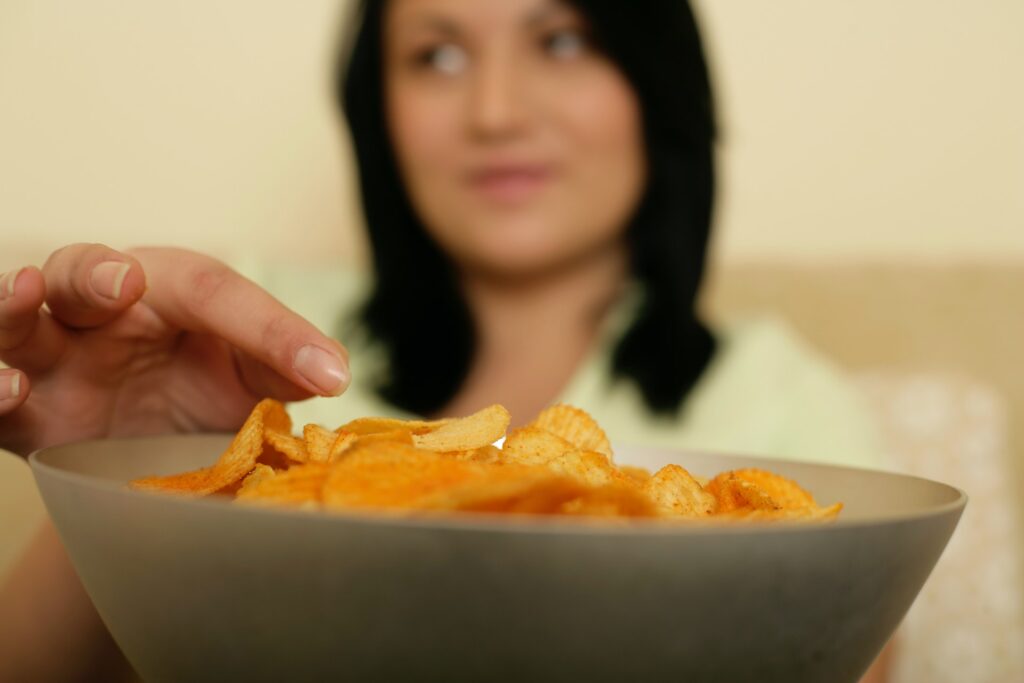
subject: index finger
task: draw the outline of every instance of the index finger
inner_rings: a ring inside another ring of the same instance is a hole
[[[150,286],[141,300],[169,324],[186,330],[210,334],[220,338],[271,368],[297,385],[317,394],[335,396],[347,389],[350,378],[347,352],[340,343],[324,335],[312,324],[288,308],[259,286],[213,258],[186,250],[167,248],[147,248],[129,251],[144,267]]]

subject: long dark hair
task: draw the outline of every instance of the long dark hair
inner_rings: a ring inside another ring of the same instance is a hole
[[[619,67],[631,84],[641,104],[649,179],[644,195],[627,230],[633,276],[644,288],[639,312],[614,349],[612,375],[638,384],[648,408],[657,413],[675,413],[715,353],[715,339],[696,313],[696,300],[704,273],[714,194],[713,140],[714,117],[708,72],[695,19],[686,0],[575,0],[571,3],[586,16],[599,49]],[[379,379],[379,392],[388,402],[414,413],[429,414],[442,408],[461,388],[475,351],[475,326],[456,278],[455,266],[429,236],[415,212],[401,180],[387,128],[383,87],[382,22],[385,0],[363,0],[348,59],[338,72],[338,93],[349,123],[356,156],[375,273],[375,285],[360,315],[368,337],[382,344],[388,359],[387,374]]]

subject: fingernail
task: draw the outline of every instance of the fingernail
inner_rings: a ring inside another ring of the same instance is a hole
[[[20,394],[20,373],[16,372],[10,375],[10,382],[0,382],[0,400],[15,398]],[[6,389],[10,393],[5,393]]]
[[[349,374],[339,357],[319,347],[312,345],[307,345],[300,348],[294,358],[294,369],[308,381],[318,388],[323,395],[336,396],[341,394],[347,386],[349,379]]]
[[[99,264],[93,268],[90,277],[90,284],[93,290],[98,294],[109,299],[116,300],[120,298],[125,278],[131,267],[128,263],[112,261],[107,261]]]
[[[19,269],[19,270],[6,273],[0,279],[0,299],[6,299],[14,296],[15,292],[15,287],[17,279],[23,269]]]

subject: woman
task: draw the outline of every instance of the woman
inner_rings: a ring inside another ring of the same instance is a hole
[[[148,249],[120,252],[98,245],[72,245],[54,253],[41,270],[29,267],[0,278],[0,358],[14,369],[0,371],[0,446],[22,453],[61,441],[128,434],[234,429],[263,395],[295,402],[315,395],[344,397],[294,406],[299,421],[339,422],[351,415],[374,413],[464,414],[498,401],[521,423],[557,399],[590,409],[615,439],[862,462],[872,451],[856,407],[834,374],[777,328],[760,326],[713,336],[695,313],[711,219],[713,116],[706,68],[693,17],[685,3],[529,0],[393,0],[366,3],[342,89],[358,158],[376,272],[370,295],[356,316],[348,349],[321,331],[358,300],[361,283],[330,274],[327,288],[309,273],[265,274],[259,280],[306,316],[297,315],[256,284],[208,257],[180,250]],[[18,672],[64,679],[95,675],[116,653],[76,580],[51,529],[41,534],[3,593],[0,661]],[[349,350],[356,379],[350,385]]]

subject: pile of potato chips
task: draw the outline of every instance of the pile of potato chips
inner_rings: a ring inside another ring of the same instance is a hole
[[[130,484],[136,489],[193,495],[228,494],[240,502],[288,505],[339,510],[371,510],[404,514],[438,511],[629,518],[783,520],[828,520],[837,517],[842,504],[819,508],[811,495],[792,481],[761,469],[727,471],[710,480],[695,477],[679,465],[667,465],[653,474],[641,468],[615,465],[608,437],[587,412],[563,404],[548,408],[527,426],[509,431],[510,413],[497,404],[465,418],[422,421],[362,417],[332,431],[315,424],[306,424],[301,437],[293,435],[291,420],[281,403],[268,399],[259,403],[218,461],[210,467],[187,473],[138,479]],[[491,445],[504,437],[502,448]]]

